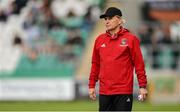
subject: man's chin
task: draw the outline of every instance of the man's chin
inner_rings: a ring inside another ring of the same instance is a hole
[[[114,29],[110,28],[107,28],[107,31],[112,31]]]

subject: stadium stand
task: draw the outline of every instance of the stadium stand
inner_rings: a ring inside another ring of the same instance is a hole
[[[20,0],[10,1],[2,0],[0,4],[2,5],[3,10],[0,10],[0,20],[2,32],[1,35],[1,40],[3,48],[0,52],[4,55],[1,55],[1,63],[0,72],[4,71],[3,74],[10,74],[13,76],[29,77],[36,76],[34,77],[43,76],[72,76],[80,61],[82,55],[83,49],[95,23],[97,18],[95,14],[100,11],[103,5],[103,0],[97,0],[93,1],[89,0],[84,1],[68,0],[66,2],[63,0],[33,0],[29,1],[25,0]],[[10,75],[3,75],[8,76]]]
[[[67,66],[72,65],[69,70],[72,71],[76,69],[80,65],[76,65],[81,61],[82,53],[87,43],[88,38],[93,30],[99,14],[103,7],[103,0],[93,0],[95,1],[87,0],[83,1],[69,0],[66,1],[62,0],[39,0],[41,1],[34,0],[30,1],[24,0],[17,0],[13,1],[9,0],[1,0],[0,18],[1,38],[1,45],[7,50],[1,49],[1,61],[2,63],[0,69],[2,71],[14,71],[22,69],[22,72],[25,68],[28,69],[32,69],[30,66],[32,59],[37,63],[33,63],[32,67],[41,69],[45,69],[49,67],[57,69],[62,71],[61,68],[63,64],[67,62]],[[142,18],[144,22],[139,25],[138,34],[140,38],[142,45],[146,61],[147,66],[154,68],[152,69],[165,68],[175,69],[179,68],[179,35],[178,31],[179,27],[179,22],[171,18],[162,21],[162,17],[154,15],[154,12],[159,8],[152,4],[150,0],[143,5]],[[18,36],[22,41],[21,45],[11,45],[16,36]],[[163,6],[161,11],[166,10],[171,10],[171,6],[169,7],[163,8]],[[13,58],[9,53],[14,53]],[[172,10],[177,10],[178,7],[174,8]],[[7,64],[6,61],[8,58],[9,62]],[[157,2],[157,5],[160,5],[160,2]],[[173,4],[177,4],[176,0]],[[147,59],[149,55],[151,59]],[[50,60],[48,61],[42,61],[44,60]],[[152,10],[153,6],[155,8]],[[73,72],[68,74],[72,74]]]

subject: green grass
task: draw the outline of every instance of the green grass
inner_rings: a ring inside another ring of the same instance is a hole
[[[145,102],[134,102],[133,105],[133,110],[136,111],[155,111],[153,112],[158,111],[180,111],[180,103],[178,104],[166,104],[168,103],[164,104],[153,104]]]
[[[80,100],[76,100],[78,101],[60,102],[61,101],[40,102],[42,101],[36,102],[28,102],[6,101],[1,101],[0,104],[0,111],[59,111],[57,110],[62,111],[97,111],[98,109],[98,102],[96,101]],[[155,105],[148,103],[134,102],[133,106],[133,110],[136,111],[180,111],[180,104],[169,104],[171,105],[163,104]]]

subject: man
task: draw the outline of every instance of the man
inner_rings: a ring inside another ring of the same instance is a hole
[[[132,107],[133,95],[132,97],[133,91],[133,74],[134,68],[137,75],[139,86],[139,93],[142,97],[141,96],[141,100],[145,100],[147,96],[147,88],[146,90],[147,81],[145,71],[144,63],[142,55],[140,48],[140,43],[136,36],[132,34],[126,29],[122,27],[124,21],[122,18],[122,13],[120,9],[113,7],[109,7],[104,14],[99,17],[104,20],[106,28],[106,32],[98,36],[95,42],[93,51],[92,60],[92,64],[91,71],[89,79],[89,94],[90,98],[94,100],[96,99],[95,84],[99,79],[99,111],[131,111]]]

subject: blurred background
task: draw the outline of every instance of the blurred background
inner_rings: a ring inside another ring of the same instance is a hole
[[[124,26],[137,35],[141,42],[141,48],[145,62],[148,79],[148,84],[149,96],[147,101],[143,103],[137,101],[138,89],[136,74],[134,79],[135,83],[134,90],[134,102],[133,111],[154,111],[173,110],[180,111],[180,25],[180,0],[0,0],[0,110],[58,110],[65,111],[69,110],[84,111],[98,111],[98,101],[93,102],[88,97],[88,80],[91,64],[92,47],[95,39],[99,34],[104,32],[105,28],[103,24],[99,19],[99,15],[105,11],[107,7],[114,6],[119,8],[122,10],[124,19],[126,19]]]

